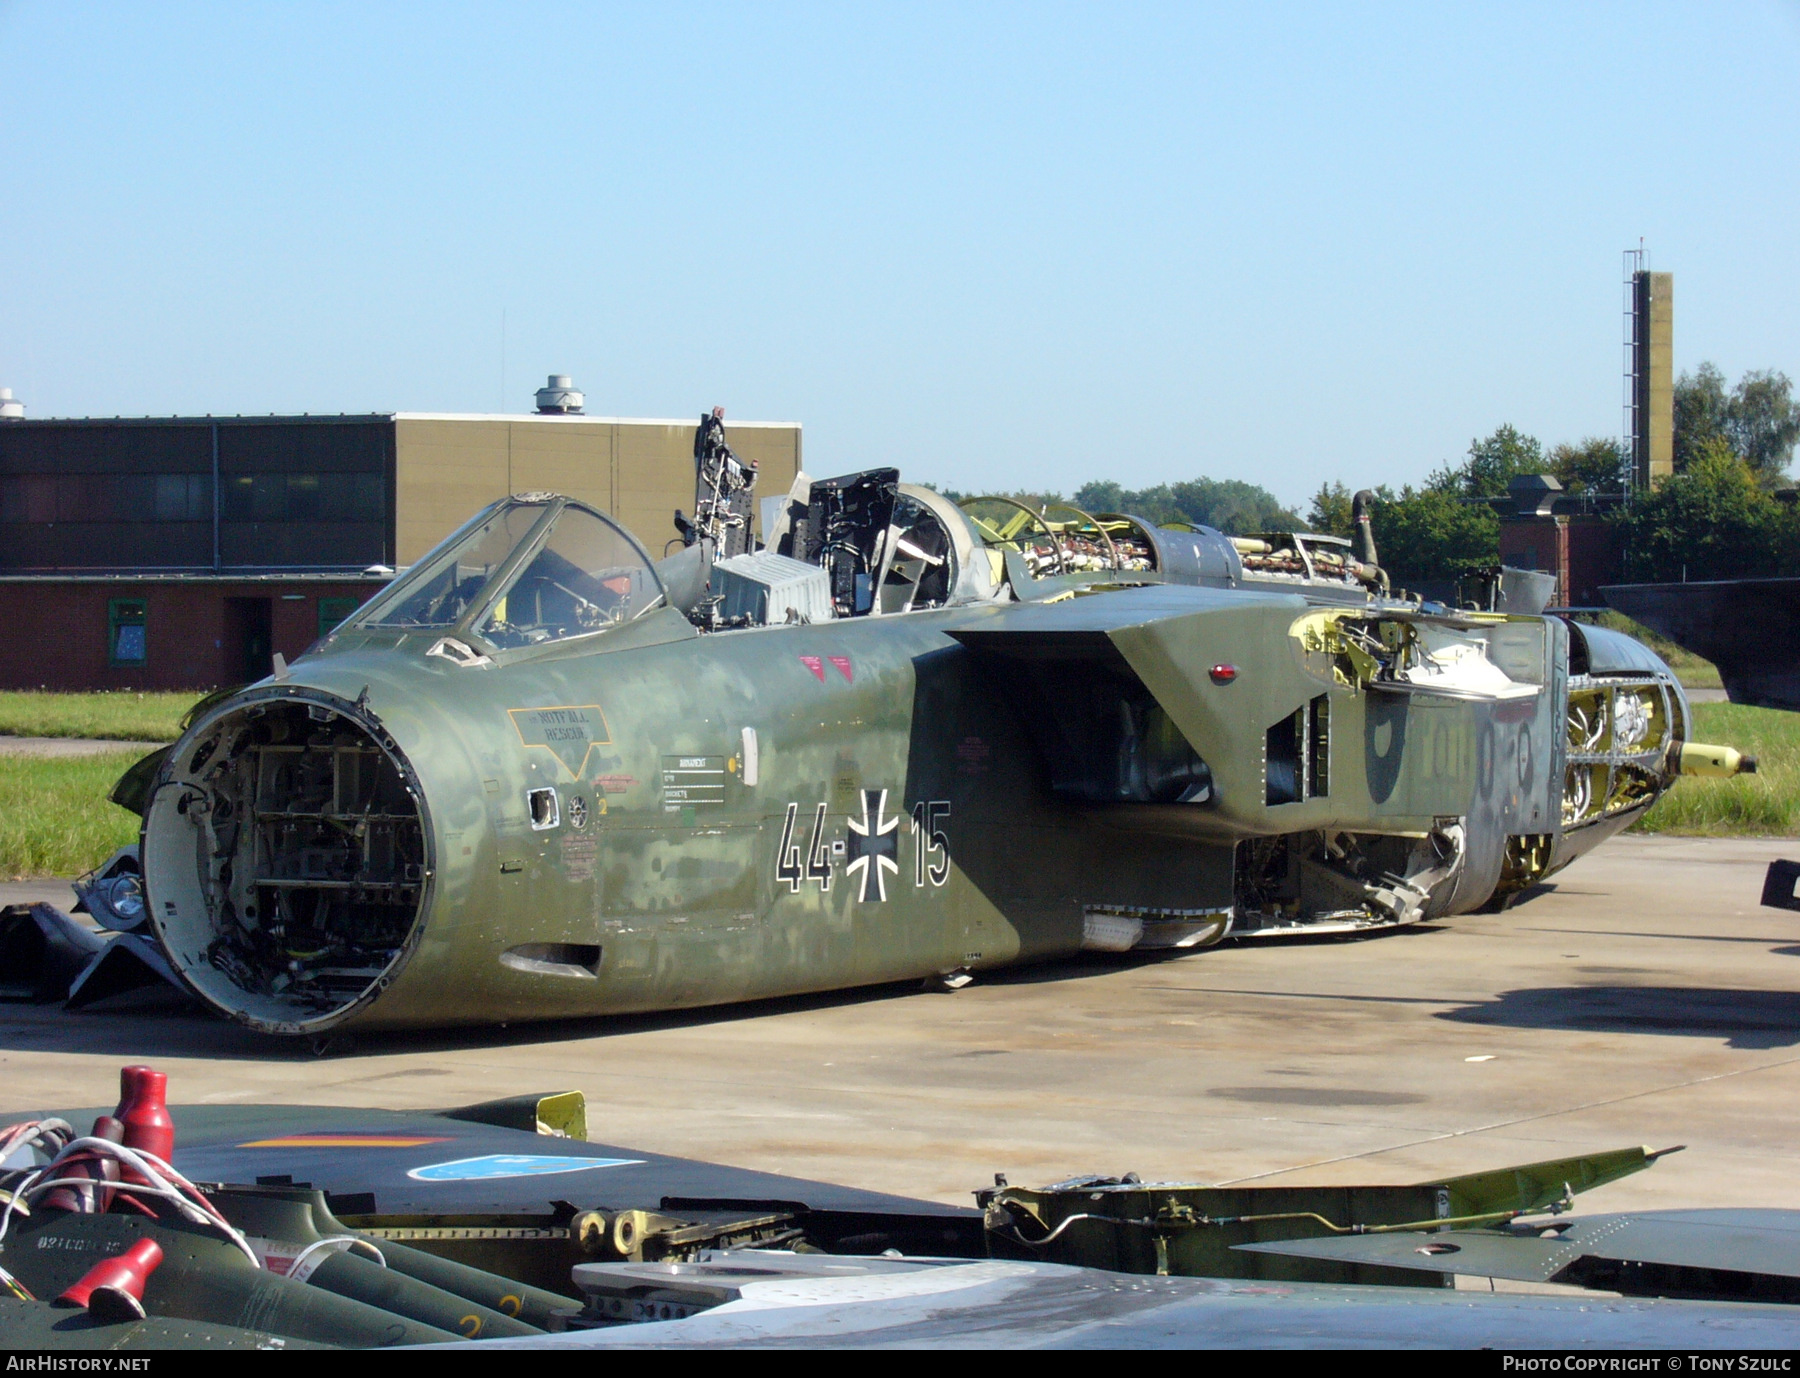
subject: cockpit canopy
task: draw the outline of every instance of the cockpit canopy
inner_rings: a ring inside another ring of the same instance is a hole
[[[639,616],[662,600],[664,591],[643,548],[612,520],[584,504],[568,498],[536,494],[510,497],[483,510],[426,556],[355,620],[364,629],[438,630],[476,639],[493,649],[506,649],[587,636]]]

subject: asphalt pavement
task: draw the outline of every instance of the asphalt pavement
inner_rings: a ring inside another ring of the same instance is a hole
[[[624,1145],[958,1203],[1000,1171],[1022,1185],[1093,1171],[1201,1181],[1408,1181],[1631,1144],[1688,1149],[1587,1199],[1587,1210],[1749,1205],[1800,1208],[1800,914],[1757,907],[1767,861],[1800,854],[1800,840],[1616,839],[1511,912],[1465,917],[1369,939],[1245,944],[1160,960],[1090,959],[991,975],[953,994],[894,987],[682,1015],[440,1034],[371,1036],[323,1056],[196,1015],[127,1008],[68,1015],[46,1006],[0,1006],[0,1111],[110,1103],[121,1063],[147,1060],[169,1072],[172,1100],[439,1108],[529,1090],[586,1092],[591,1136]]]

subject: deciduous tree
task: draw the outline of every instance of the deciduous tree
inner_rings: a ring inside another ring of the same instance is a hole
[[[1800,406],[1792,397],[1792,384],[1786,375],[1777,371],[1765,370],[1746,373],[1731,394],[1723,429],[1734,450],[1765,483],[1780,479],[1792,459],[1796,443],[1800,438]]]
[[[1181,522],[1210,526],[1230,534],[1303,529],[1306,523],[1261,486],[1235,479],[1218,480],[1202,478],[1140,490],[1128,490],[1109,480],[1085,484],[1074,496],[1075,505],[1089,512],[1114,511],[1135,515],[1157,523]]]
[[[1554,475],[1570,493],[1618,493],[1622,491],[1622,453],[1618,441],[1608,438],[1590,437],[1577,444],[1559,444],[1548,453],[1546,471]]]
[[[1673,392],[1674,432],[1673,436],[1674,466],[1677,473],[1685,471],[1709,441],[1723,437],[1728,401],[1724,374],[1711,362],[1703,362],[1691,373],[1685,372],[1676,380]]]
[[[1677,473],[1687,470],[1713,440],[1723,440],[1764,484],[1773,484],[1783,476],[1800,438],[1800,405],[1794,398],[1790,378],[1776,370],[1749,371],[1728,392],[1722,372],[1708,361],[1676,381],[1674,392],[1674,462]]]
[[[1312,531],[1348,537],[1352,535],[1353,522],[1352,509],[1353,493],[1341,480],[1324,483],[1313,497],[1308,517],[1308,526]]]
[[[1626,576],[1632,582],[1668,582],[1749,577],[1791,572],[1800,547],[1800,525],[1794,505],[1775,500],[1721,433],[1708,437],[1691,455],[1686,469],[1635,500],[1618,515],[1626,558]]]

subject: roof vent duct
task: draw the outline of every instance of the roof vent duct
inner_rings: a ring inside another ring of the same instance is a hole
[[[537,390],[535,396],[537,413],[548,415],[578,415],[582,413],[584,404],[584,394],[573,386],[570,375],[550,375],[546,386]]]
[[[1508,493],[1515,506],[1516,515],[1546,517],[1553,515],[1556,499],[1564,494],[1563,485],[1552,475],[1517,475],[1508,483]]]
[[[0,419],[24,419],[25,409],[23,402],[15,397],[10,388],[0,388]]]

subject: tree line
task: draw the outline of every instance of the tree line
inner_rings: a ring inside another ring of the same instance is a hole
[[[1617,527],[1624,556],[1624,581],[1666,582],[1800,573],[1800,512],[1785,473],[1800,439],[1800,405],[1785,374],[1769,370],[1747,372],[1732,389],[1715,365],[1706,362],[1677,380],[1674,391],[1674,474],[1647,491],[1625,492],[1624,457],[1616,440],[1595,437],[1545,450],[1537,439],[1504,424],[1485,439],[1473,441],[1462,463],[1441,466],[1418,487],[1378,488],[1372,523],[1379,552],[1395,583],[1405,585],[1454,579],[1465,567],[1498,561],[1499,517],[1485,499],[1505,497],[1513,478],[1549,473],[1571,493],[1615,498],[1598,509]],[[1350,494],[1341,483],[1327,483],[1315,495],[1309,517],[1311,529],[1347,535],[1350,531]]]
[[[1733,388],[1714,365],[1707,362],[1676,380],[1674,403],[1674,475],[1647,492],[1626,493],[1620,443],[1597,436],[1548,448],[1509,424],[1472,443],[1462,461],[1443,464],[1418,485],[1377,486],[1371,523],[1383,564],[1398,587],[1453,581],[1468,567],[1498,563],[1499,517],[1487,499],[1504,498],[1514,477],[1549,473],[1570,493],[1615,499],[1596,506],[1621,534],[1627,582],[1658,582],[1800,574],[1800,506],[1786,477],[1800,434],[1800,408],[1787,375],[1771,370],[1747,372]],[[1090,513],[1125,512],[1162,524],[1177,522],[1211,526],[1230,534],[1300,530],[1350,536],[1352,488],[1338,481],[1322,484],[1303,518],[1254,482],[1200,478],[1133,491],[1112,480],[1089,481],[1066,500],[1060,492],[1024,491],[1006,494],[1039,509],[1067,502]]]

